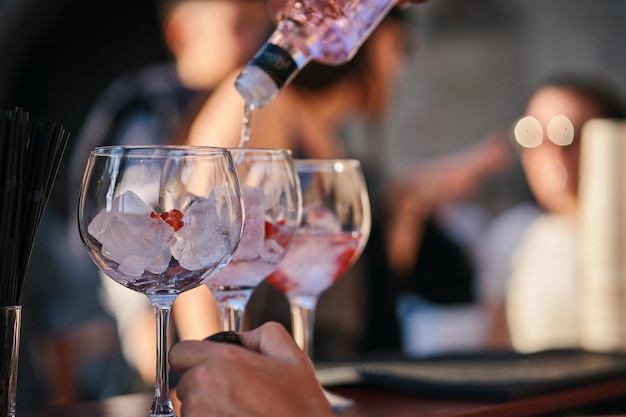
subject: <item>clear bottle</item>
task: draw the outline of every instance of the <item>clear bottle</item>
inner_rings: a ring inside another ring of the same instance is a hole
[[[270,0],[270,10],[277,23],[277,27],[265,44],[237,78],[235,85],[251,110],[263,107],[311,60],[336,66],[350,60],[364,41],[385,16],[396,5],[397,0]]]

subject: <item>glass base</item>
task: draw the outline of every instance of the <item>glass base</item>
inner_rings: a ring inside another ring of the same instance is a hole
[[[354,405],[354,400],[350,398],[344,397],[330,392],[325,389],[323,389],[325,396],[331,407],[332,411],[342,411],[348,409]]]
[[[176,417],[171,400],[167,399],[168,400],[160,400],[157,398],[154,399],[151,409],[147,417]]]
[[[15,417],[16,413],[16,401],[20,337],[21,319],[21,306],[0,306],[0,417]]]

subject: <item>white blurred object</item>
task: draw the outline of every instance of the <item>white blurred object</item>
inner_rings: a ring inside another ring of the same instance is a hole
[[[624,190],[626,186],[626,122],[601,119],[596,119],[589,122],[583,127],[581,149],[579,202],[580,230],[580,321],[581,343],[584,348],[603,351],[626,350],[626,278],[624,248],[625,227],[624,216],[626,205]]]
[[[507,317],[512,343],[515,349],[524,352],[530,352],[553,348],[572,348],[578,346],[578,319],[579,307],[577,277],[577,251],[576,222],[574,216],[546,213],[539,216],[531,223],[513,254],[511,273],[508,284],[507,295]]]
[[[403,338],[402,342],[404,353],[413,357],[429,356],[436,354],[467,351],[483,348],[489,331],[485,310],[474,304],[447,306],[434,304],[415,294],[405,294],[400,297],[397,304],[397,314],[400,319]]]

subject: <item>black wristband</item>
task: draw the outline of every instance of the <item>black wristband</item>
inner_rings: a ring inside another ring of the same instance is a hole
[[[233,344],[243,346],[239,338],[237,333],[232,331],[224,331],[212,335],[204,339],[206,341],[225,343]]]

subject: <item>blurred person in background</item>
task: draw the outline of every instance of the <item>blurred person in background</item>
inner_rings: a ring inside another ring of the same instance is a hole
[[[578,326],[577,235],[576,222],[580,133],[583,125],[592,118],[621,118],[626,115],[614,88],[599,79],[582,75],[558,75],[549,79],[538,87],[528,100],[525,116],[517,122],[513,131],[522,169],[531,193],[531,198],[504,210],[492,218],[474,216],[475,237],[464,245],[450,246],[450,240],[440,239],[443,232],[458,236],[462,228],[450,229],[449,216],[445,216],[448,204],[464,200],[486,177],[477,174],[499,169],[504,133],[502,129],[497,129],[473,149],[419,167],[407,176],[412,192],[397,192],[400,216],[394,217],[395,235],[390,233],[388,249],[396,267],[395,276],[406,282],[397,302],[405,353],[418,356],[440,352],[489,348],[526,351],[579,346]],[[442,218],[439,228],[431,227]],[[451,263],[451,255],[461,259]],[[568,300],[558,304],[553,300]]]
[[[503,339],[510,332],[513,347],[521,352],[554,348],[577,347],[576,254],[575,226],[577,205],[580,131],[585,122],[593,118],[623,118],[626,114],[616,90],[594,79],[583,76],[559,76],[550,79],[534,91],[528,102],[524,118],[519,121],[532,120],[533,128],[516,125],[516,138],[523,168],[536,201],[535,205],[524,204],[505,211],[490,223],[480,245],[478,260],[491,265],[478,264],[479,281],[489,279],[495,282],[481,282],[479,286],[492,287],[487,311],[493,315],[494,323],[509,324],[509,329],[494,329],[494,333],[500,333],[499,347],[505,346]],[[181,342],[174,346],[170,354],[170,362],[181,378],[176,391],[187,417],[202,416],[209,409],[216,415],[227,415],[235,410],[258,416],[275,416],[275,410],[286,411],[285,415],[302,414],[305,410],[316,416],[333,416],[316,380],[313,367],[286,332],[279,326],[269,323],[239,336],[245,349],[237,346],[202,342]],[[235,390],[245,397],[278,399],[281,403],[263,401],[235,404],[228,400]],[[507,256],[497,247],[507,240],[507,248],[513,248]],[[527,133],[538,126],[541,132],[530,141]],[[243,386],[246,391],[242,394],[240,380],[257,381]],[[294,391],[293,381],[298,381],[298,389]],[[302,395],[284,395],[288,392],[296,392]],[[488,276],[484,275],[487,268],[492,273]],[[507,316],[498,316],[506,311]]]
[[[513,132],[524,172],[537,204],[517,205],[492,221],[478,249],[483,293],[492,317],[492,333],[500,346],[506,346],[509,336],[513,349],[525,352],[547,349],[580,347],[578,324],[577,212],[581,129],[588,120],[595,118],[620,119],[626,117],[626,109],[615,88],[604,79],[583,74],[565,74],[553,76],[536,88],[528,100],[524,116],[515,123]],[[508,255],[500,249],[504,240],[511,249]]]
[[[150,145],[171,143],[184,136],[199,107],[228,73],[250,59],[273,29],[265,0],[161,0],[156,2],[162,22],[163,38],[172,55],[172,62],[156,64],[122,75],[107,88],[93,106],[80,132],[72,157],[71,205],[75,206],[78,190],[89,152],[96,146],[109,145]],[[144,389],[154,385],[156,359],[154,346],[156,335],[154,311],[145,295],[133,292],[101,274],[89,259],[79,239],[75,219],[71,218],[68,228],[74,263],[88,274],[100,274],[101,296],[105,306],[116,321],[124,357],[143,383]],[[189,338],[198,334],[205,336],[218,331],[220,326],[216,307],[212,299],[203,312],[192,312],[197,315],[204,314],[207,319],[203,321],[174,321],[178,337]],[[185,309],[186,303],[182,300],[176,300],[173,309]],[[200,287],[197,291],[209,290]]]
[[[339,66],[329,66],[313,62],[307,65],[281,93],[265,107],[254,111],[252,116],[251,139],[246,146],[291,149],[294,158],[335,159],[355,156],[347,146],[354,135],[353,126],[362,125],[370,129],[384,124],[393,103],[396,89],[403,75],[404,65],[410,45],[411,18],[408,11],[394,9],[371,34],[351,61]],[[373,228],[365,251],[355,265],[350,269],[320,297],[315,320],[314,355],[317,360],[349,359],[365,350],[382,347],[398,348],[398,338],[389,287],[381,270],[378,223],[380,201],[378,193],[383,189],[384,174],[378,164],[384,153],[379,150],[376,161],[362,161],[372,205]],[[235,147],[239,144],[243,120],[244,101],[234,87],[235,71],[205,104],[194,121],[186,144]],[[245,327],[253,328],[267,321],[277,321],[290,328],[289,306],[285,296],[267,282],[263,282],[254,292],[247,307]],[[374,332],[373,322],[381,323]],[[196,304],[203,305],[205,301],[198,299]],[[197,319],[198,314],[187,319]]]
[[[489,322],[481,306],[477,268],[474,249],[491,217],[489,202],[478,201],[483,185],[489,179],[510,169],[513,162],[513,150],[501,130],[495,130],[478,142],[457,152],[434,157],[411,166],[397,175],[390,191],[384,249],[389,263],[389,277],[396,289],[396,312],[400,324],[403,352],[411,356],[421,356],[450,351],[458,351],[482,348],[486,344]]]
[[[491,138],[461,153],[418,164],[402,176],[390,179],[384,164],[384,131],[380,128],[389,117],[394,103],[396,90],[403,77],[407,50],[411,50],[410,25],[412,17],[406,10],[394,9],[368,39],[350,62],[338,67],[312,63],[306,66],[280,94],[265,107],[253,112],[249,147],[274,147],[291,149],[295,158],[331,158],[354,157],[361,160],[372,205],[372,229],[365,251],[355,265],[321,296],[316,314],[314,348],[316,360],[338,360],[373,351],[401,351],[400,330],[395,310],[397,294],[416,290],[437,303],[473,303],[473,272],[459,244],[434,221],[436,212],[442,205],[470,196],[484,179],[508,167],[509,148],[506,142]],[[193,123],[187,144],[236,147],[240,140],[244,103],[234,86],[235,73],[204,105]],[[285,297],[265,281],[255,290],[247,310],[247,325],[252,328],[266,321],[277,321],[289,328],[289,307]],[[419,336],[432,339],[434,335],[425,333]],[[362,132],[374,132],[380,136],[367,135]]]

